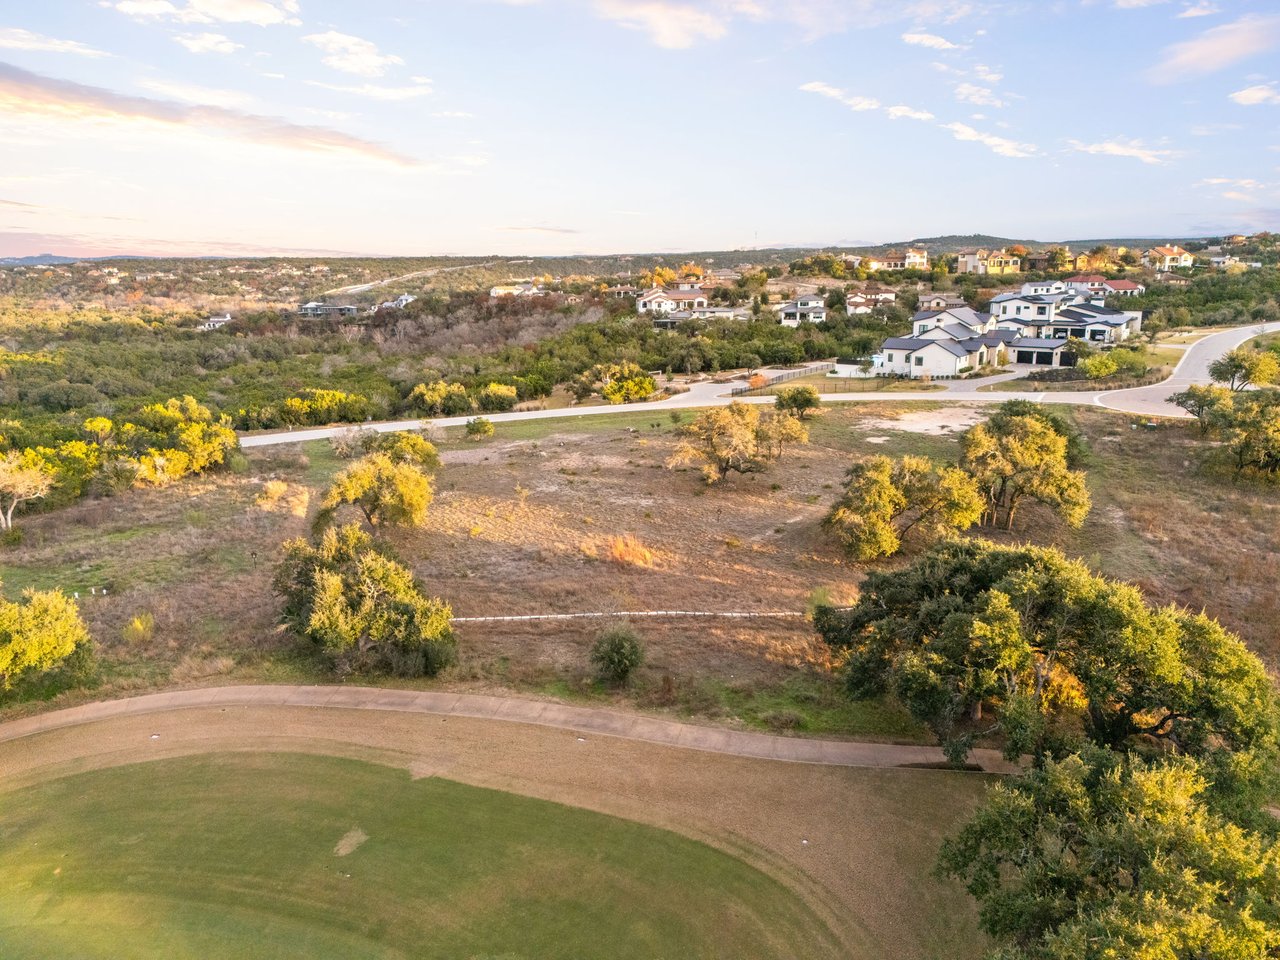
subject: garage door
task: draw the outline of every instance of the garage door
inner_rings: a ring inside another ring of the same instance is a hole
[[[1030,364],[1034,363],[1034,352],[1026,350],[1018,350],[1016,353],[1016,363],[1021,364]]]
[[[1035,362],[1038,364],[1052,366],[1054,356],[1052,352],[1044,351],[1035,353]]]

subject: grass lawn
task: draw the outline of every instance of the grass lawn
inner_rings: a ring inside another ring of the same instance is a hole
[[[773,879],[725,853],[670,832],[562,805],[432,778],[413,780],[402,771],[346,759],[256,752],[167,760],[78,774],[0,796],[6,814],[0,832],[0,955],[9,960],[288,958],[476,958],[835,957],[840,952],[831,933],[801,899]]]

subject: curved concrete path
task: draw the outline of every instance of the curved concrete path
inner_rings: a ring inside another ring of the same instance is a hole
[[[1018,373],[998,374],[988,378],[947,382],[941,390],[915,393],[903,392],[845,393],[820,395],[823,403],[854,403],[926,401],[996,404],[1015,399],[1052,403],[1102,406],[1116,411],[1140,415],[1186,418],[1187,413],[1167,403],[1167,397],[1193,383],[1208,383],[1208,364],[1251,338],[1270,332],[1280,332],[1280,322],[1234,328],[1209,335],[1189,346],[1169,379],[1150,386],[1111,391],[1048,391],[1040,393],[1020,391],[977,392],[978,388],[1018,377]],[[706,382],[693,384],[688,392],[657,401],[617,406],[610,405],[488,414],[487,418],[496,423],[531,420],[564,419],[615,414],[644,413],[728,405],[735,400],[756,404],[773,404],[774,397],[729,397],[733,385]],[[332,438],[356,427],[383,432],[418,430],[427,424],[448,428],[465,425],[471,416],[393,421],[240,435],[243,448],[271,446]]]
[[[938,747],[853,741],[814,740],[695,725],[641,715],[548,702],[488,696],[361,687],[264,685],[247,685],[164,692],[120,700],[104,701],[32,716],[0,724],[0,743],[59,729],[120,717],[217,706],[256,706],[369,710],[452,716],[550,726],[584,734],[608,736],[668,746],[751,758],[836,766],[877,767],[935,766],[946,762]],[[994,750],[974,750],[969,760],[986,772],[1008,773],[1017,769]]]

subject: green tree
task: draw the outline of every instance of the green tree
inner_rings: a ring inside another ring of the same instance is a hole
[[[1217,383],[1224,383],[1233,391],[1240,391],[1249,386],[1266,386],[1275,384],[1280,378],[1280,360],[1270,351],[1255,351],[1244,348],[1237,348],[1212,362],[1209,367],[1210,377]]]
[[[88,631],[80,617],[77,604],[59,590],[41,591],[30,589],[24,592],[22,600],[16,602],[0,599],[0,691],[7,691],[23,680],[45,673],[63,663],[76,654],[88,651],[91,643]]]
[[[983,519],[985,523],[1012,529],[1018,509],[1027,500],[1037,501],[1054,509],[1069,526],[1079,527],[1089,512],[1090,500],[1083,472],[1070,469],[1068,458],[1068,440],[1038,415],[997,415],[985,423],[975,425],[963,434],[961,467],[972,476],[982,490],[986,503]]]
[[[779,390],[775,400],[775,406],[777,410],[792,413],[802,420],[807,419],[811,411],[816,410],[820,407],[820,398],[817,390],[810,386],[802,385]]]
[[[436,447],[419,433],[405,431],[390,433],[368,432],[362,439],[362,447],[366,453],[382,453],[395,463],[406,463],[432,473],[440,470],[441,464]]]
[[[29,449],[24,451],[10,451],[0,456],[0,529],[7,531],[13,529],[14,513],[20,505],[45,498],[53,487],[55,476],[54,467],[35,451]]]
[[[456,641],[451,629],[451,608],[440,599],[427,597],[412,572],[380,551],[367,533],[353,524],[325,530],[315,545],[301,539],[287,542],[273,581],[276,593],[284,599],[283,621],[316,644],[340,671],[384,671],[404,676],[433,676],[455,659]]]
[[[846,677],[850,693],[859,700],[891,693],[932,730],[953,760],[963,759],[977,733],[1002,735],[1007,755],[1062,753],[1083,738],[1110,749],[1152,749],[1200,757],[1216,770],[1215,790],[1266,789],[1273,776],[1277,723],[1275,695],[1264,667],[1239,639],[1202,614],[1150,607],[1135,587],[1093,575],[1084,564],[1051,549],[1002,547],[979,541],[952,541],[936,546],[905,570],[868,575],[858,603],[848,611],[819,610],[814,622],[826,643],[847,656]]]
[[[1228,388],[1217,385],[1192,385],[1185,390],[1171,395],[1167,400],[1192,415],[1198,421],[1201,434],[1207,433],[1211,425],[1211,413],[1225,406],[1230,406],[1232,402],[1232,393]]]
[[[992,960],[1158,960],[1262,960],[1280,955],[1280,846],[1272,838],[1239,827],[1215,811],[1207,799],[1207,777],[1188,759],[1151,761],[1097,750],[1047,763],[1028,774],[991,788],[985,805],[941,851],[940,872],[964,882],[979,904],[981,925],[999,946]]]
[[[361,458],[343,470],[334,478],[321,503],[321,513],[317,522],[321,527],[331,521],[338,508],[345,504],[357,506],[371,527],[390,525],[418,527],[425,525],[428,508],[434,496],[432,478],[419,465],[401,460],[394,460],[386,453],[374,453]]]
[[[626,684],[633,671],[642,665],[644,658],[643,646],[637,633],[628,626],[620,625],[604,631],[597,639],[591,648],[590,659],[600,680],[608,685],[619,686]]]
[[[731,473],[747,474],[760,471],[781,455],[786,443],[807,443],[808,432],[796,417],[785,415],[763,415],[755,405],[734,402],[727,406],[705,411],[683,430],[684,439],[667,463],[668,467],[699,464],[708,483],[718,482]]]
[[[985,508],[983,498],[972,478],[958,468],[938,465],[924,457],[906,456],[896,461],[886,456],[875,456],[852,466],[844,493],[824,520],[824,525],[835,534],[847,555],[861,562],[896,555],[909,533],[928,541],[968,528],[979,521]]]

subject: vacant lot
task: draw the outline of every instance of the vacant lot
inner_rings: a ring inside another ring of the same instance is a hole
[[[600,958],[840,956],[836,939],[798,897],[763,873],[713,848],[669,832],[588,811],[435,778],[415,780],[403,771],[351,760],[300,755],[232,754],[149,763],[84,773],[6,795],[5,847],[0,861],[0,954],[13,960],[132,957],[165,960],[259,957],[476,957]]]
[[[667,471],[677,424],[650,413],[500,425],[495,440],[477,444],[448,438],[428,530],[391,534],[396,552],[461,616],[658,610],[803,611],[818,597],[837,603],[854,600],[864,568],[843,563],[819,525],[853,459],[876,453],[957,456],[957,434],[986,411],[903,400],[901,405],[834,406],[812,421],[812,440],[766,472],[707,488],[696,471]],[[120,496],[25,520],[25,543],[0,554],[0,573],[10,594],[29,584],[77,591],[103,655],[105,695],[165,683],[193,684],[231,679],[297,681],[324,679],[322,665],[278,628],[269,577],[282,540],[306,533],[317,492],[342,464],[325,443],[253,452],[250,473]],[[1081,407],[1070,412],[1089,438],[1094,509],[1082,531],[1070,531],[1033,509],[1012,538],[1059,545],[1109,575],[1139,582],[1154,599],[1207,609],[1273,661],[1277,653],[1280,493],[1201,468],[1209,448],[1188,425],[1133,429],[1136,420],[1113,412]],[[459,664],[434,683],[487,692],[514,691],[636,706],[764,728],[913,740],[921,731],[892,706],[848,703],[831,675],[826,651],[803,620],[718,621],[636,620],[647,644],[647,662],[628,693],[606,693],[590,680],[587,653],[601,622],[461,625]],[[152,631],[125,630],[135,615],[153,615]],[[617,551],[614,538],[628,536],[643,549]],[[269,479],[285,487],[263,499]]]

